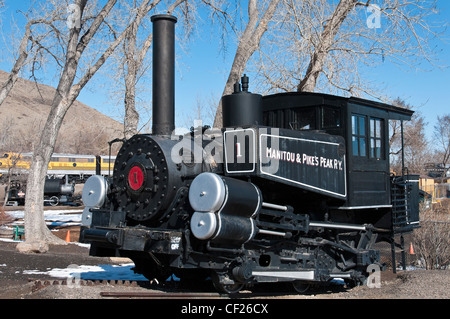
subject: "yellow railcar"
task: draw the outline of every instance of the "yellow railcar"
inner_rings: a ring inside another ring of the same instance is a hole
[[[55,153],[54,152],[48,165],[48,170],[47,175],[56,176],[68,175],[73,178],[83,180],[87,179],[90,176],[96,174],[96,156],[92,155],[69,154]],[[0,174],[7,174],[11,169],[13,174],[25,173],[29,170],[32,158],[32,153],[22,153],[6,152],[0,158]],[[101,168],[101,175],[109,175],[112,171],[114,166],[115,156],[111,156],[111,160],[108,156],[100,156]]]

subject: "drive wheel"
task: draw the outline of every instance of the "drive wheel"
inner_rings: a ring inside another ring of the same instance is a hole
[[[220,276],[217,272],[213,271],[211,275],[211,278],[214,286],[216,290],[222,293],[230,294],[234,294],[239,292],[244,286],[245,285],[241,283],[227,284],[220,282]]]
[[[309,291],[311,285],[305,281],[297,280],[292,283],[292,285],[293,287],[297,293],[303,294]]]

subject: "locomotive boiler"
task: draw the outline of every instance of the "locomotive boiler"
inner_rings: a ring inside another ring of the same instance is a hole
[[[417,175],[391,176],[389,166],[388,120],[409,120],[414,112],[402,108],[357,98],[348,98],[316,93],[285,93],[263,96],[249,92],[249,79],[244,75],[231,94],[223,97],[223,130],[204,127],[193,128],[190,134],[175,136],[174,113],[174,31],[176,18],[169,15],[152,16],[153,28],[153,134],[138,134],[124,142],[116,158],[112,177],[92,176],[86,182],[83,191],[84,212],[80,241],[91,243],[90,254],[94,256],[127,256],[135,262],[135,271],[151,279],[165,280],[173,273],[183,281],[199,281],[210,277],[218,290],[229,293],[236,292],[246,285],[267,282],[291,282],[297,291],[302,291],[312,283],[326,283],[339,277],[352,284],[366,283],[373,270],[383,268],[375,243],[386,240],[395,246],[395,236],[410,232],[418,226]]]

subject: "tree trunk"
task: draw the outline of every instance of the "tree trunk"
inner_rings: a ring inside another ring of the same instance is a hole
[[[17,245],[17,249],[22,252],[46,252],[48,249],[48,244],[65,244],[64,241],[51,234],[45,222],[43,206],[43,199],[45,179],[49,162],[55,146],[57,136],[63,120],[66,113],[76,97],[71,96],[71,88],[76,75],[79,60],[84,47],[78,51],[78,40],[81,30],[80,26],[71,27],[69,40],[67,48],[66,62],[51,106],[51,110],[41,134],[39,141],[34,148],[32,161],[27,181],[25,208],[25,231],[26,241]],[[80,0],[76,2],[80,9],[80,18],[86,4],[87,0]],[[86,33],[80,41],[85,40]]]
[[[296,89],[300,92],[313,92],[316,86],[318,78],[323,69],[326,57],[328,55],[334,39],[342,24],[350,12],[354,9],[358,2],[358,0],[341,0],[329,20],[324,27],[319,39],[319,43],[313,53],[304,78],[300,82]]]
[[[125,80],[125,96],[124,100],[125,108],[124,133],[126,139],[130,138],[137,133],[138,129],[139,118],[139,114],[136,109],[135,102],[136,72],[128,70]],[[133,62],[128,64],[129,69],[131,64],[135,64]]]
[[[25,223],[26,241],[17,246],[18,250],[24,252],[46,252],[48,249],[48,244],[66,244],[63,240],[58,238],[52,234],[46,225],[44,217],[43,204],[43,200],[45,179],[49,162],[52,155],[60,127],[66,113],[74,101],[70,95],[70,90],[75,77],[78,62],[71,57],[69,52],[74,52],[68,50],[68,57],[65,69],[62,75],[54,98],[52,102],[51,110],[41,134],[39,141],[34,149],[32,161],[27,181],[25,208]],[[79,38],[74,35],[73,40]]]
[[[242,37],[239,42],[237,50],[222,96],[231,94],[233,90],[233,86],[241,77],[245,69],[247,62],[258,48],[262,37],[267,30],[268,24],[271,20],[280,1],[281,0],[272,0],[269,4],[267,9],[258,24],[259,15],[257,7],[257,0],[250,0],[248,6],[249,21]],[[216,113],[214,123],[214,127],[221,128],[222,126],[222,103],[220,100]]]
[[[133,25],[125,39],[125,55],[127,67],[125,77],[125,93],[124,102],[125,108],[124,131],[125,138],[128,139],[137,133],[137,129],[139,120],[139,114],[136,109],[135,102],[135,93],[137,74],[136,48],[137,26]]]

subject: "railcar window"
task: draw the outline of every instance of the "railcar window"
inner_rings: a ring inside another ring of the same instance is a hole
[[[341,118],[340,109],[332,107],[324,106],[322,110],[322,128],[336,128],[341,127]]]
[[[383,138],[382,140],[383,124],[383,119],[374,118],[370,118],[370,157],[373,158],[377,159],[381,159],[384,157],[382,145]]]
[[[352,115],[352,137],[353,155],[357,156],[366,157],[366,120],[365,116],[357,115]]]

